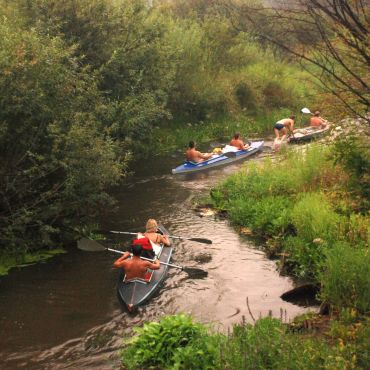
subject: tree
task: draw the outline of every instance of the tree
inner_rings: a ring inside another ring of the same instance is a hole
[[[370,27],[370,7],[369,2],[362,0],[309,0],[273,1],[271,6],[264,6],[260,3],[239,1],[220,0],[225,10],[236,27],[241,30],[247,30],[263,41],[278,47],[300,61],[302,65],[318,82],[324,89],[337,97],[345,109],[364,118],[369,122],[367,115],[370,105],[370,88],[369,84],[370,68],[370,44],[369,39]]]
[[[23,30],[4,17],[0,21],[0,131],[0,247],[19,252],[54,245],[88,214],[95,214],[99,206],[105,204],[110,199],[105,191],[108,186],[115,184],[123,174],[125,162],[119,146],[105,133],[99,120],[97,110],[104,109],[105,104],[96,86],[96,79],[89,68],[79,68],[80,62],[74,55],[74,47],[68,47],[62,39],[38,34],[36,30]]]

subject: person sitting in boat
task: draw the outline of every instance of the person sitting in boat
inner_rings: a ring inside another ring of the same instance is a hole
[[[141,259],[142,247],[139,245],[132,245],[131,248],[133,255],[131,259],[131,253],[126,252],[119,258],[113,263],[113,267],[118,268],[123,268],[125,272],[125,280],[129,280],[137,278],[140,279],[145,279],[146,275],[148,269],[153,270],[158,270],[160,267],[160,262],[158,259],[153,262],[146,261]]]
[[[286,138],[288,130],[289,131],[293,134],[295,120],[295,116],[291,115],[289,118],[285,118],[280,120],[275,123],[274,130],[276,136],[275,141],[282,141]],[[280,137],[280,130],[282,134],[281,140]]]
[[[320,112],[319,111],[315,111],[315,112],[311,118],[310,119],[310,126],[318,129],[322,129],[326,127],[327,125],[327,121],[320,116]]]
[[[240,133],[238,132],[237,131],[234,135],[233,139],[230,142],[230,146],[234,146],[235,147],[239,150],[244,150],[248,149],[250,145],[248,143],[244,143],[242,139],[240,137]]]
[[[143,235],[148,238],[151,242],[158,244],[162,244],[166,246],[170,246],[172,244],[171,243],[168,236],[167,235],[163,235],[160,233],[158,233],[158,225],[155,219],[149,219],[146,224],[146,231]]]
[[[189,144],[188,148],[186,152],[186,157],[187,161],[198,163],[211,158],[213,154],[211,153],[202,153],[196,150],[194,141],[190,141]]]

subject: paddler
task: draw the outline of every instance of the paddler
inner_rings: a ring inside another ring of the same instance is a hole
[[[244,150],[248,149],[250,145],[248,143],[244,143],[244,142],[240,137],[240,133],[238,132],[237,131],[234,135],[233,139],[230,142],[230,146],[234,146],[235,147],[239,150]]]
[[[149,219],[146,224],[146,231],[143,235],[148,238],[151,242],[158,244],[162,244],[166,246],[170,246],[171,244],[168,235],[163,235],[159,233],[158,232],[159,228],[157,223],[155,219]]]
[[[313,127],[320,129],[322,128],[322,129],[326,127],[327,125],[327,121],[320,116],[320,112],[319,111],[315,111],[315,112],[311,118],[310,119],[310,126]]]
[[[186,152],[186,158],[188,161],[198,163],[211,158],[213,154],[211,153],[202,153],[195,148],[195,142],[190,140],[188,148]]]
[[[160,267],[160,262],[157,258],[153,263],[140,258],[142,250],[142,247],[139,245],[132,245],[131,248],[133,256],[130,259],[131,255],[129,252],[125,252],[122,256],[114,262],[113,267],[118,268],[123,268],[125,272],[125,280],[129,280],[137,278],[145,279],[146,275],[148,269],[153,270],[158,270]]]

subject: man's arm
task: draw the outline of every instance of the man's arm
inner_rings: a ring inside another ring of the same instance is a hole
[[[153,270],[158,270],[160,267],[160,261],[157,259],[154,263],[148,262],[147,261],[146,268]]]
[[[196,152],[198,153],[198,157],[205,160],[209,159],[212,155],[212,153],[206,153]]]
[[[129,257],[130,257],[130,253],[129,252],[125,252],[122,256],[113,263],[113,267],[117,268],[122,267],[122,263]]]

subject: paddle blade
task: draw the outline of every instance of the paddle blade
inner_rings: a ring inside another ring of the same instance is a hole
[[[189,238],[189,240],[201,243],[208,244],[212,244],[212,240],[207,239],[203,238]]]
[[[208,272],[198,268],[185,267],[184,266],[182,270],[187,273],[189,278],[196,279],[203,279],[207,277],[208,276]]]
[[[310,110],[307,108],[305,107],[301,109],[301,112],[305,114],[311,114]]]
[[[84,251],[88,251],[92,252],[103,251],[107,249],[96,241],[84,237],[79,240],[78,239],[77,245],[78,249],[80,249]]]

